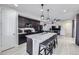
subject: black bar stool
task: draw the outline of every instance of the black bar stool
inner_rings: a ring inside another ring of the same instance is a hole
[[[57,35],[55,35],[53,36],[54,42],[54,48],[56,48],[57,43],[58,45]]]
[[[39,44],[39,53],[37,54],[42,55],[46,55],[50,54],[50,56],[53,52],[54,40],[50,39],[47,40]]]

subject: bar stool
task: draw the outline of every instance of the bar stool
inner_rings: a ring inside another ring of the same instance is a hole
[[[55,40],[56,44],[58,44],[57,35],[55,35],[56,42]]]
[[[56,48],[57,43],[58,45],[57,35],[55,35],[53,36],[54,42],[54,48]]]
[[[53,46],[54,42],[53,40],[47,40],[39,44],[39,53],[37,54],[42,55],[44,54],[45,55],[51,54],[50,55],[53,53],[53,48],[54,44]]]

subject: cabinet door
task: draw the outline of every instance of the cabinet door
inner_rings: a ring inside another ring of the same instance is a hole
[[[9,9],[4,9],[3,7],[2,12],[2,50],[5,50],[16,46],[17,42],[17,36],[16,32],[17,34],[16,30],[17,32],[17,26],[16,28],[17,24],[16,26],[17,19],[17,15],[16,11]]]
[[[1,50],[1,31],[2,33],[1,28],[2,28],[1,23],[1,7],[0,10],[0,52]]]

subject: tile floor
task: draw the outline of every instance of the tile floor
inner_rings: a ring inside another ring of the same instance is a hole
[[[59,55],[79,55],[79,45],[78,47],[75,43],[75,39],[74,39],[70,37],[65,37],[61,36],[61,38],[60,36],[58,40],[58,44],[56,48],[55,50],[54,48],[54,53],[52,54]]]
[[[74,39],[69,37],[59,36],[58,39],[58,44],[56,48],[55,47],[53,55],[79,55],[79,46],[76,45]],[[26,43],[20,45],[19,46],[6,51],[0,53],[0,55],[28,55],[28,53],[26,51]]]

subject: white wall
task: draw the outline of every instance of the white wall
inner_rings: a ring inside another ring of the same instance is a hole
[[[75,15],[74,22],[74,37],[76,40],[76,17]]]
[[[63,35],[71,37],[72,35],[72,20],[67,20],[60,22],[61,24],[61,35]]]

